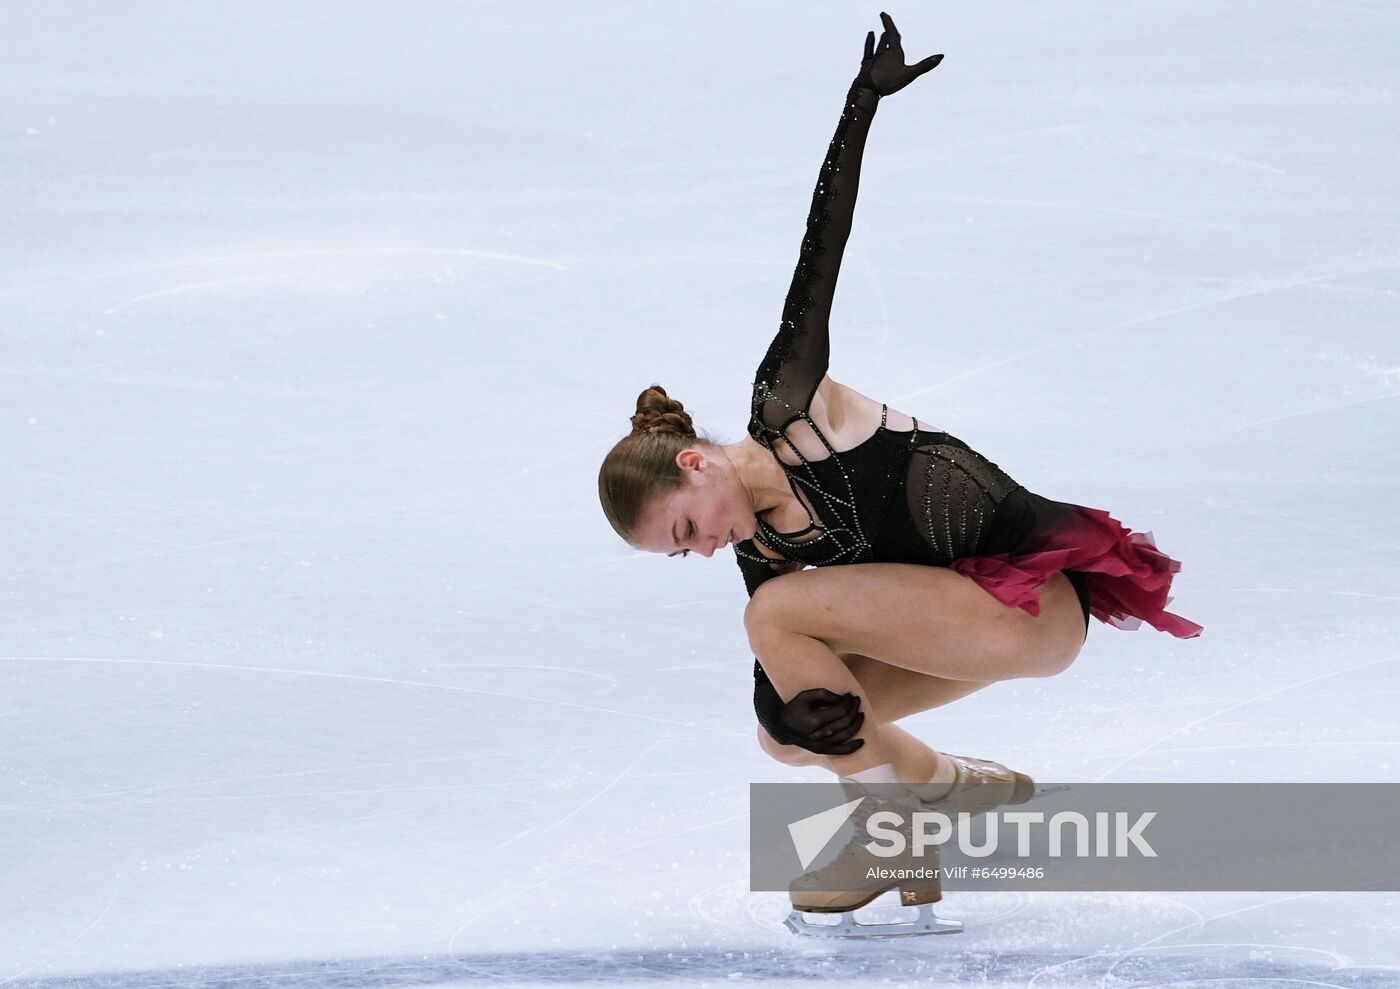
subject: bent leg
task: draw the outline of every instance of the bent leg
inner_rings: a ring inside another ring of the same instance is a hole
[[[912,714],[939,707],[986,687],[992,681],[955,680],[918,672],[893,665],[860,654],[842,654],[840,658],[865,689],[871,707],[867,712],[867,718],[886,723],[898,721]]]
[[[969,693],[995,680],[1056,674],[1066,668],[1078,654],[1083,642],[1083,621],[1078,598],[1068,579],[1058,572],[1041,588],[1039,616],[1004,606],[968,577],[947,569],[908,564],[869,563],[800,571],[770,579],[757,589],[744,615],[750,643],[779,696],[787,700],[811,686],[860,696],[867,720],[858,736],[865,744],[849,755],[790,754],[794,746],[779,746],[776,755],[760,734],[766,751],[794,764],[821,764],[843,776],[899,759],[913,761],[906,772],[928,780],[921,767],[937,763],[937,754],[901,731],[882,731],[893,720]],[[947,684],[960,682],[968,685],[964,690]],[[884,667],[905,671],[903,677]]]
[[[853,694],[860,697],[862,711],[871,712],[871,705],[867,690],[833,650],[822,641],[799,632],[790,631],[778,622],[761,620],[754,608],[755,596],[745,614],[749,643],[778,695],[785,703],[806,689],[820,687],[838,694]],[[825,755],[831,769],[839,775],[848,776],[891,761],[871,715],[867,713],[859,735],[862,744],[849,753]],[[771,585],[781,578],[767,581]]]
[[[887,761],[892,764],[897,778],[902,782],[918,785],[929,781],[937,770],[939,754],[927,745],[894,724],[877,724],[873,730],[878,736]],[[759,745],[769,756],[786,765],[795,766],[818,766],[838,775],[848,775],[850,771],[832,760],[851,757],[834,757],[812,752],[795,745],[783,745],[774,740],[760,724],[757,730]],[[862,726],[862,737],[870,738],[872,731],[868,724]]]
[[[1082,613],[1073,587],[1063,573],[1055,573],[1040,589],[1040,614],[1035,617],[1020,609],[1005,606],[968,577],[948,569],[911,564],[869,563],[804,570],[781,575],[758,587],[744,614],[752,645],[757,637],[770,654],[756,653],[775,686],[784,698],[810,686],[836,687],[811,679],[804,666],[827,666],[818,653],[798,640],[812,640],[839,654],[859,654],[896,667],[946,679],[985,682],[1024,677],[1051,676],[1066,669],[1077,656],[1085,638]],[[804,682],[790,693],[780,680],[794,677]]]
[[[984,682],[949,680],[894,667],[862,655],[846,654],[839,657],[860,683],[869,705],[864,731],[872,724],[879,731],[883,749],[898,778],[903,781],[922,784],[934,775],[938,758],[937,752],[892,722],[912,714],[941,706],[989,685]],[[790,766],[819,766],[839,775],[839,770],[829,762],[828,757],[797,746],[778,743],[760,723],[757,730],[760,747],[775,760]]]

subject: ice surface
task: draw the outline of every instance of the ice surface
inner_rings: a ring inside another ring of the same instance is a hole
[[[966,934],[875,948],[811,946],[782,930],[785,896],[747,891],[747,784],[823,776],[772,764],[755,745],[741,579],[727,554],[679,561],[628,551],[596,506],[595,471],[646,384],[662,382],[721,440],[742,437],[751,373],[776,327],[819,165],[877,7],[830,3],[86,3],[10,5],[0,37],[0,602],[0,986],[710,984],[803,978],[840,984],[1371,986],[1400,984],[1399,894],[948,894],[945,912],[968,922]],[[834,316],[832,375],[968,441],[1042,495],[1108,509],[1184,563],[1173,608],[1207,628],[1194,642],[1094,625],[1081,659],[1061,677],[1005,683],[904,724],[935,747],[998,759],[1050,780],[1400,780],[1397,459],[1400,446],[1399,9],[1385,3],[1099,3],[891,8],[910,54],[947,53],[936,72],[881,104]]]

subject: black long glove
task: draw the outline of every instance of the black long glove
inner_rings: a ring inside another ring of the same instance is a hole
[[[771,736],[781,744],[794,745],[818,754],[835,755],[852,754],[864,745],[864,740],[856,737],[866,716],[860,710],[860,696],[850,693],[839,695],[824,688],[812,688],[802,691],[784,704],[768,677],[755,665],[755,707],[760,721]]]

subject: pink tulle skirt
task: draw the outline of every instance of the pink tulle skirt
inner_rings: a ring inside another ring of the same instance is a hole
[[[1089,597],[1090,613],[1101,621],[1121,629],[1137,629],[1143,622],[1182,639],[1199,636],[1204,627],[1164,610],[1173,599],[1168,595],[1173,575],[1181,570],[1181,564],[1158,550],[1151,532],[1131,532],[1105,511],[1076,505],[1069,518],[1045,535],[1042,545],[1035,552],[964,558],[953,561],[950,568],[969,577],[1006,606],[1021,608],[1034,616],[1039,616],[1039,589],[1054,572],[1067,569],[1083,572]]]

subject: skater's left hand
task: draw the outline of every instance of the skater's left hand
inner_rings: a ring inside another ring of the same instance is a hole
[[[823,688],[810,688],[799,693],[784,705],[780,714],[781,719],[795,737],[791,743],[814,753],[837,755],[851,754],[863,746],[865,740],[855,738],[864,720],[864,712],[859,711],[860,697],[850,693],[839,695]]]
[[[932,55],[911,66],[905,64],[900,35],[889,15],[881,11],[880,16],[885,28],[876,44],[874,32],[868,32],[860,71],[857,78],[884,97],[898,91],[923,74],[930,71],[940,63],[944,56],[940,54]]]

